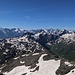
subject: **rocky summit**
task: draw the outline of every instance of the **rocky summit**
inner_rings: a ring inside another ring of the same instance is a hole
[[[26,30],[16,29],[17,28],[11,29],[1,28],[0,31],[0,75],[75,75],[75,32],[73,31],[66,30],[54,29],[45,29],[29,30],[30,31]]]

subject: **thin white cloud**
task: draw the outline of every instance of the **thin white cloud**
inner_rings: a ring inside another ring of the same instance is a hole
[[[75,20],[75,18],[38,18],[37,21],[45,21],[49,20],[47,21],[52,20],[62,20],[66,21],[71,20]]]
[[[31,8],[33,9],[27,9],[23,11],[28,12],[29,12],[37,10],[37,8]]]
[[[48,18],[40,18],[36,19],[36,21],[46,21],[51,19]]]
[[[0,11],[0,14],[7,14],[12,13],[12,11]]]
[[[71,28],[63,28],[67,30],[75,31],[75,28],[69,27]]]
[[[28,16],[25,16],[26,19],[30,19],[32,17]]]
[[[8,21],[0,21],[0,22],[4,23],[2,22],[10,22]]]

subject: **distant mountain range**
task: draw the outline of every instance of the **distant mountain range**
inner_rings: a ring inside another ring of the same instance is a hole
[[[0,28],[0,38],[13,38],[14,37],[23,35],[26,31],[18,28],[9,29],[7,28]]]
[[[11,38],[19,36],[22,36],[24,33],[29,32],[35,34],[39,34],[44,33],[48,34],[59,35],[60,34],[61,35],[62,34],[69,33],[71,32],[67,30],[53,29],[42,29],[30,30],[26,30],[18,28],[11,28],[13,29],[5,28],[0,28],[0,38]]]
[[[71,75],[72,73],[75,74],[75,63],[74,65],[75,61],[75,32],[73,31],[66,30],[54,29],[43,29],[31,30],[27,31],[29,30],[24,30],[17,28],[10,29],[4,28],[0,28],[0,75],[42,75],[40,74],[47,75]]]

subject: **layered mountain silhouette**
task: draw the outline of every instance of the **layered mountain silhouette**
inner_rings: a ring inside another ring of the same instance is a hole
[[[40,74],[47,75],[45,74],[50,75],[66,75],[75,74],[74,69],[75,71],[75,63],[74,65],[75,59],[75,32],[73,31],[64,30],[54,29],[45,29],[29,30],[30,31],[26,30],[16,29],[17,28],[11,29],[1,28],[0,31],[0,74],[3,75],[42,75]]]

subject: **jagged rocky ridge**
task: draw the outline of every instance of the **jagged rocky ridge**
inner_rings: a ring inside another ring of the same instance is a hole
[[[29,74],[34,75],[41,75],[41,71],[43,75],[46,75],[46,73],[47,71],[48,73],[47,75],[71,75],[69,73],[72,69],[72,72],[70,72],[75,74],[74,70],[75,66],[74,62],[75,60],[75,46],[74,48],[75,40],[75,33],[73,31],[61,30],[57,30],[51,29],[45,30],[39,29],[41,30],[33,30],[27,31],[21,36],[12,38],[2,39],[0,41],[0,66],[1,74],[4,73],[2,74],[9,75],[31,75]],[[20,67],[20,71],[19,69]],[[55,66],[56,65],[58,66]]]
[[[22,36],[24,33],[29,32],[33,33],[34,34],[44,32],[44,33],[53,34],[57,34],[58,35],[62,33],[63,34],[70,32],[66,30],[62,31],[64,30],[54,29],[42,29],[30,30],[26,30],[18,28],[14,28],[10,29],[6,28],[0,28],[0,38],[3,38],[1,39],[5,38],[4,39],[9,38],[17,37],[18,36]]]

